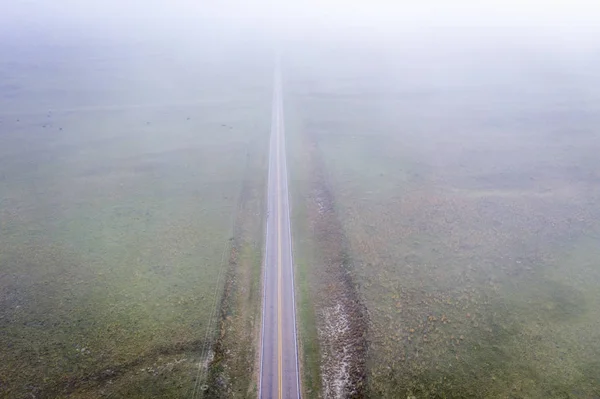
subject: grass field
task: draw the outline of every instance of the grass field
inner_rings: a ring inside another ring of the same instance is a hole
[[[269,54],[224,42],[217,48],[205,42],[176,43],[131,42],[95,37],[58,40],[27,36],[16,42],[0,42],[0,348],[0,397],[191,397],[194,392],[198,395],[220,319],[219,308],[238,220],[249,217],[261,220],[255,209],[243,208],[244,191],[265,189],[248,171],[263,172],[252,165],[265,157],[270,118],[271,68]]]
[[[464,43],[441,40],[412,47],[403,42],[391,47],[347,45],[301,47],[288,51],[286,80],[291,168],[296,224],[296,248],[300,275],[313,287],[313,303],[303,303],[303,310],[317,327],[304,334],[306,359],[319,357],[318,341],[323,342],[327,315],[319,309],[326,286],[321,282],[329,259],[311,248],[324,246],[306,209],[323,207],[316,181],[330,194],[348,269],[368,316],[367,395],[371,397],[446,398],[586,398],[599,396],[600,282],[599,210],[600,93],[597,88],[599,59],[590,53],[551,49],[524,41],[519,45],[496,42]],[[332,355],[321,350],[321,373],[327,391],[327,365]],[[322,168],[317,179],[309,162]]]
[[[286,137],[289,161],[303,389],[306,397],[441,398],[586,398],[600,396],[600,290],[600,159],[600,59],[591,52],[523,40],[511,42],[468,34],[479,42],[440,38],[391,42],[290,43],[283,48]],[[189,38],[175,31],[165,37],[25,34],[0,41],[0,397],[141,397],[255,397],[267,140],[270,129],[272,54],[238,31],[237,39],[215,31]]]

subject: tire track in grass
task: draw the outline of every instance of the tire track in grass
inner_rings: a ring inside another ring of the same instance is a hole
[[[215,287],[215,291],[213,295],[213,305],[206,331],[203,347],[198,365],[198,370],[191,397],[193,399],[197,397],[203,390],[200,384],[200,380],[205,380],[208,367],[210,362],[208,358],[208,351],[211,345],[208,345],[209,339],[209,335],[213,328],[213,324],[218,306],[218,293],[225,267],[223,265],[226,253],[229,246],[229,240],[227,240],[224,246],[220,262],[220,268]],[[231,218],[235,221],[234,217]]]

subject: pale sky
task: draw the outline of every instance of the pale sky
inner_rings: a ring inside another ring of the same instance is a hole
[[[526,0],[444,0],[394,1],[382,0],[195,0],[0,0],[2,7],[0,22],[5,29],[27,29],[28,25],[36,26],[68,24],[83,26],[90,24],[103,24],[108,27],[140,25],[149,29],[167,26],[192,25],[206,19],[232,25],[248,24],[258,28],[307,29],[323,27],[334,29],[350,26],[363,26],[386,30],[400,29],[413,26],[509,26],[542,27],[548,29],[590,29],[600,22],[600,6],[597,1],[583,0],[550,0],[546,1]]]

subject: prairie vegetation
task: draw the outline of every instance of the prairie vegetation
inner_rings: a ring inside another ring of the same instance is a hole
[[[600,228],[600,131],[600,93],[597,88],[599,59],[590,53],[546,47],[542,44],[439,40],[410,47],[406,42],[385,46],[353,44],[304,47],[288,52],[286,82],[290,145],[295,207],[320,209],[322,202],[310,181],[316,179],[306,163],[317,162],[337,221],[346,256],[347,271],[368,319],[365,395],[372,397],[461,398],[469,397],[582,398],[597,396],[600,378],[597,358],[600,339],[600,251],[598,243]],[[319,297],[328,295],[321,282],[329,266],[326,251],[314,251],[330,243],[319,238],[318,222],[297,220],[297,252],[307,280],[313,282],[315,305],[305,304],[318,332],[302,336],[321,343],[311,356],[328,365],[327,339],[318,333],[330,322],[320,311]],[[338,371],[322,367],[322,379]],[[311,151],[312,158],[301,155]]]
[[[243,272],[232,260],[232,251],[249,240],[241,235],[241,220],[249,220],[260,229],[261,215],[247,205],[248,193],[262,193],[264,182],[254,176],[262,176],[270,118],[271,63],[267,55],[264,63],[252,61],[230,42],[217,49],[197,40],[189,43],[131,42],[111,37],[59,38],[23,38],[18,44],[8,41],[0,43],[2,86],[0,100],[0,397],[192,397],[204,390],[215,337],[220,330],[223,286],[240,271],[249,285],[259,277],[251,272],[261,265],[259,257],[245,259]],[[253,347],[246,347],[252,354],[239,360],[245,371],[254,361]]]

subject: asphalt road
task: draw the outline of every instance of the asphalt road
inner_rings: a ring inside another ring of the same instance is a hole
[[[300,390],[294,292],[294,281],[289,206],[289,201],[284,129],[284,119],[280,67],[275,70],[270,145],[268,186],[267,191],[267,216],[266,249],[264,263],[264,285],[262,317],[261,351],[259,393],[259,398],[300,398]]]

